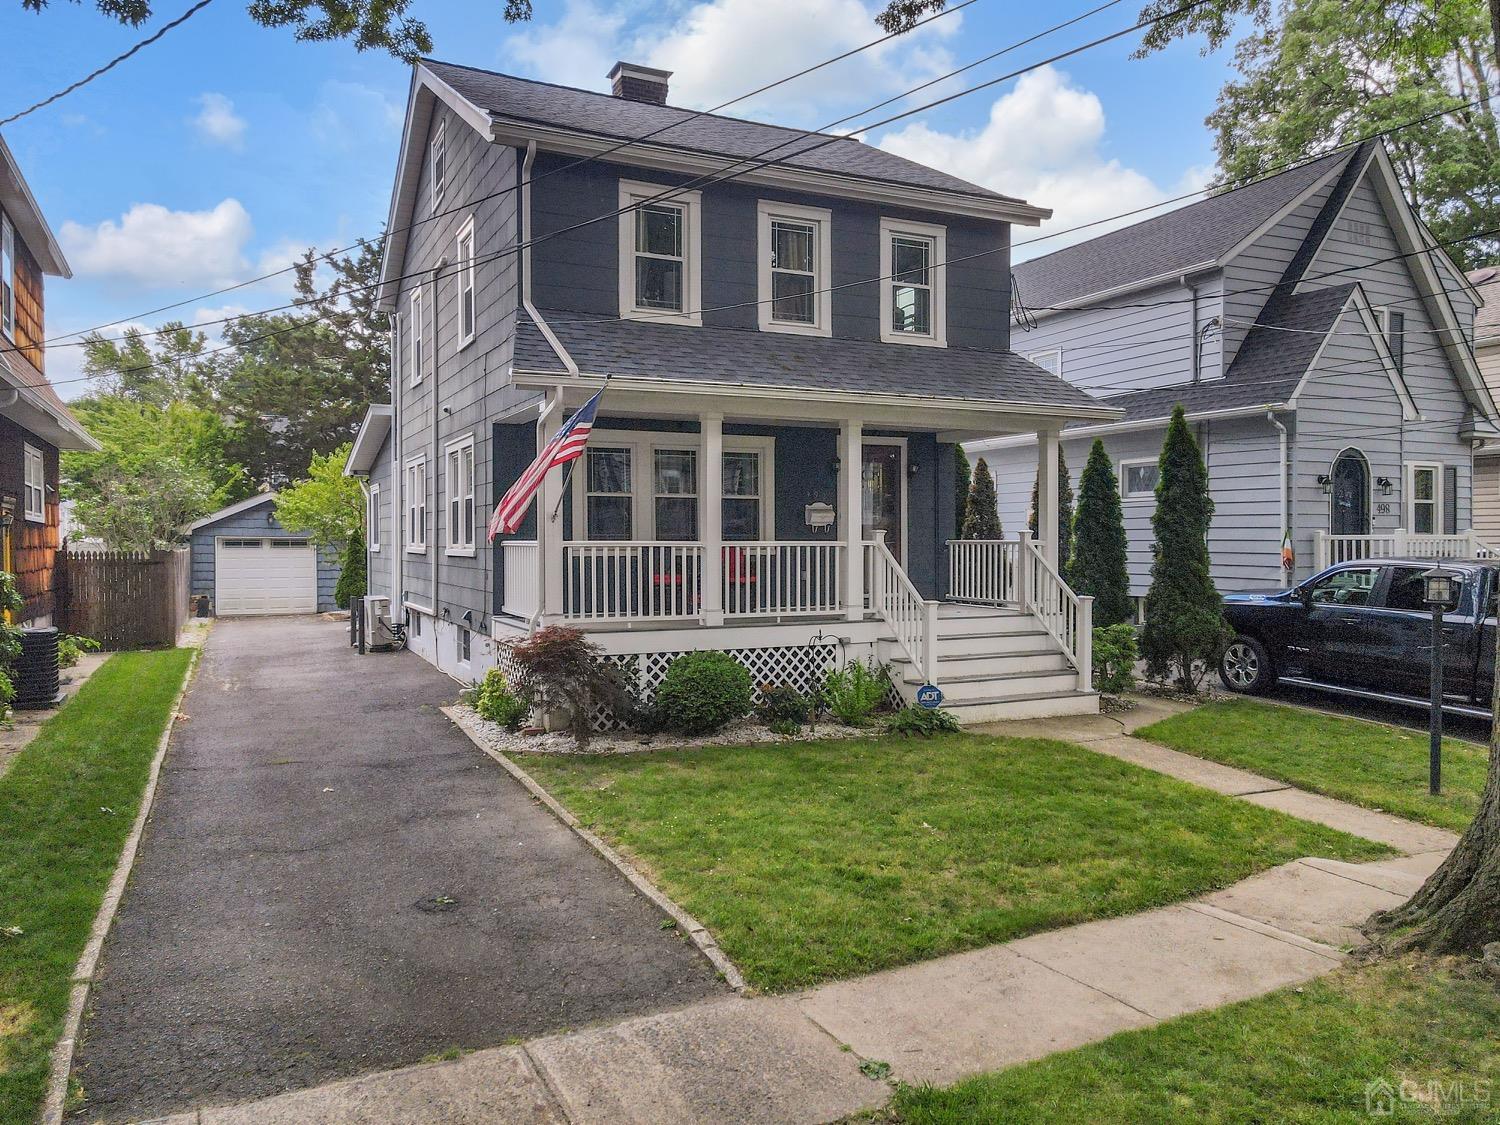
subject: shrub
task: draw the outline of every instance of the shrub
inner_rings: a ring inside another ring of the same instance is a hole
[[[75,667],[84,653],[91,653],[100,651],[101,643],[89,637],[64,633],[59,635],[58,663],[60,669]]]
[[[902,737],[932,737],[941,733],[959,733],[961,728],[956,718],[949,712],[939,709],[931,709],[908,705],[886,719],[886,728],[889,733]]]
[[[664,729],[688,735],[711,733],[750,712],[752,705],[752,689],[749,673],[727,653],[701,651],[685,653],[671,663],[655,696],[654,710]]]
[[[510,648],[520,671],[517,684],[523,695],[545,709],[564,709],[568,714],[570,731],[581,746],[587,746],[592,734],[591,717],[595,706],[602,705],[610,709],[628,708],[630,700],[624,677],[618,668],[601,660],[602,650],[588,641],[580,630],[563,626],[550,626],[538,630],[527,640],[514,643]]]
[[[356,529],[351,535],[340,554],[340,574],[335,587],[334,600],[339,609],[349,609],[351,597],[363,597],[367,592],[367,565],[366,544],[362,530]]]
[[[7,572],[0,572],[0,614],[4,615],[0,620],[0,715],[7,711],[15,697],[14,666],[21,653],[21,629],[10,622],[19,618],[24,610],[24,600],[19,591],[14,575]]]
[[[792,719],[776,719],[769,724],[769,729],[775,734],[787,736],[795,736],[801,733],[802,725]]]
[[[1095,629],[1093,633],[1093,677],[1095,687],[1102,692],[1118,694],[1132,690],[1135,685],[1134,667],[1138,657],[1137,635],[1134,626],[1127,624],[1115,624]]]
[[[788,733],[784,730],[778,730],[778,724],[789,725],[793,734],[808,722],[813,710],[812,702],[790,685],[763,685],[760,690],[761,703],[757,711],[758,717],[777,733]]]
[[[966,540],[995,540],[1003,538],[1003,532],[999,518],[996,490],[991,472],[985,459],[980,458],[973,471],[965,518],[960,537]]]
[[[1074,550],[1067,575],[1069,583],[1079,595],[1092,595],[1095,599],[1093,609],[1094,620],[1101,628],[1127,622],[1133,617],[1127,568],[1127,539],[1118,484],[1109,456],[1101,440],[1095,439],[1080,480],[1078,505],[1074,525]]]
[[[524,693],[515,693],[499,668],[491,668],[480,683],[472,691],[471,704],[481,717],[511,730],[518,730],[531,711],[531,703]]]
[[[833,717],[850,726],[863,726],[885,697],[889,683],[887,669],[872,660],[868,662],[856,661],[828,674],[825,680],[822,692],[825,707]]]

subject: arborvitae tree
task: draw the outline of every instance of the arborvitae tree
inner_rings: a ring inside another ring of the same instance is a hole
[[[999,518],[996,492],[993,479],[986,461],[981,457],[974,470],[965,519],[960,538],[968,540],[991,540],[1003,538],[1003,531]]]
[[[1101,440],[1095,439],[1080,479],[1078,506],[1074,526],[1074,549],[1066,578],[1077,594],[1094,596],[1093,621],[1097,628],[1131,621],[1132,605],[1128,590],[1127,542],[1118,483],[1109,457]]]
[[[961,534],[966,522],[971,481],[971,466],[962,445],[954,445],[955,487],[955,518],[954,525],[955,531]]]
[[[1222,600],[1211,579],[1207,535],[1215,506],[1209,495],[1207,471],[1180,404],[1174,409],[1160,457],[1155,511],[1152,518],[1154,537],[1151,583],[1146,600],[1141,650],[1152,678],[1174,676],[1182,690],[1195,691],[1199,666],[1215,661],[1227,640],[1228,628],[1222,613]]]
[[[335,588],[334,601],[339,608],[349,608],[351,597],[363,597],[367,592],[367,561],[365,537],[362,529],[355,528],[341,553],[341,572]]]
[[[1058,527],[1059,531],[1058,560],[1059,575],[1067,575],[1072,554],[1072,546],[1074,514],[1073,510],[1074,496],[1063,450],[1059,444],[1057,462],[1058,492]],[[1034,480],[1029,521],[1029,528],[1034,539],[1039,538],[1039,481]]]

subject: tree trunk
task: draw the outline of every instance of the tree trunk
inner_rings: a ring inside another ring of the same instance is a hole
[[[1365,933],[1385,952],[1397,953],[1415,948],[1438,953],[1478,955],[1486,944],[1500,940],[1500,721],[1492,724],[1488,776],[1477,815],[1450,856],[1407,904],[1393,910],[1375,913],[1365,924]],[[1500,714],[1500,675],[1496,675],[1491,714]],[[1493,10],[1500,0],[1491,0]]]

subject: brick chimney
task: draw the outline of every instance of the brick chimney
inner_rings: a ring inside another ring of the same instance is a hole
[[[608,75],[612,83],[612,92],[614,96],[629,100],[660,105],[666,104],[668,92],[668,82],[672,72],[650,68],[618,60]]]

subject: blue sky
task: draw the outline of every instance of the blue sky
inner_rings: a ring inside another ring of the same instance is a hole
[[[161,323],[140,313],[285,265],[307,245],[326,250],[378,231],[385,216],[410,72],[395,59],[343,43],[310,44],[252,23],[241,0],[219,0],[90,86],[6,128],[5,135],[74,268],[75,278],[48,282],[48,335],[110,323]],[[1199,187],[1212,168],[1212,143],[1203,122],[1229,69],[1229,51],[1205,59],[1191,43],[1144,60],[1129,59],[1133,36],[874,132],[865,139],[1058,211],[1053,229],[1094,219]],[[877,37],[872,4],[854,0],[721,0],[643,4],[629,0],[537,0],[533,25],[507,26],[498,3],[416,0],[412,12],[430,25],[437,58],[604,90],[604,75],[616,57],[673,69],[673,103],[705,108]],[[817,128],[1088,9],[979,0],[911,36],[726,112]],[[0,26],[8,62],[0,80],[0,117],[64,87],[186,8],[189,0],[163,0],[145,29],[122,28],[83,5],[56,0],[40,15],[3,0]],[[882,111],[881,117],[1025,66],[1134,22],[1136,9],[1124,2],[1075,26]],[[191,303],[169,315],[192,323],[281,303],[288,291],[286,278]],[[49,373],[67,398],[82,392],[76,349],[58,345],[48,353]],[[1040,242],[1033,254],[1065,244]]]

